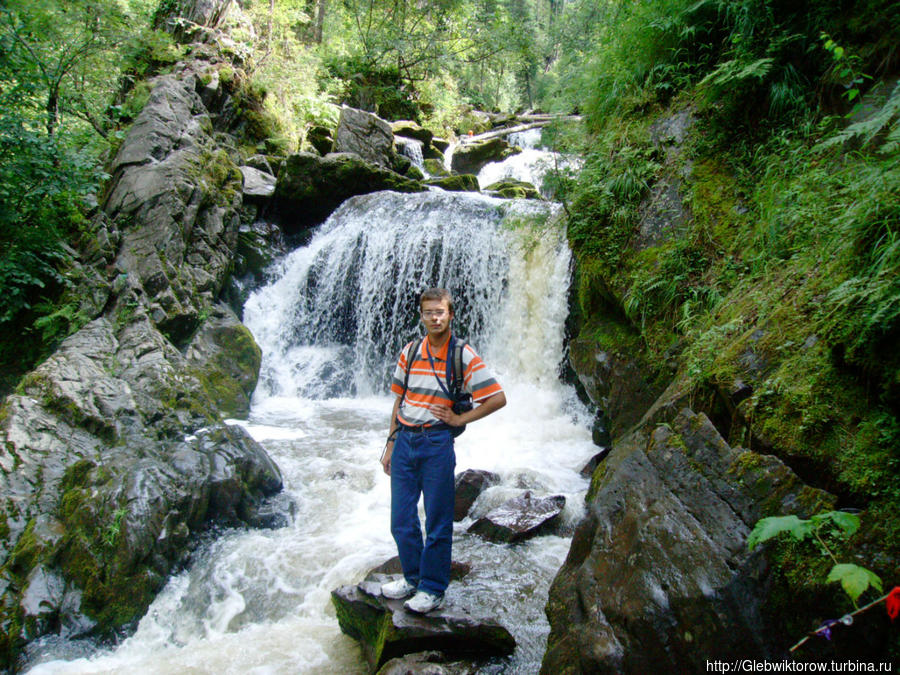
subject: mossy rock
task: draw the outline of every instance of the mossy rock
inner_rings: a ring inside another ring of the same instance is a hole
[[[512,179],[505,179],[494,183],[484,188],[484,192],[491,195],[504,198],[535,199],[542,199],[540,194],[533,184],[523,181]]]
[[[421,181],[425,179],[425,175],[418,167],[413,164],[411,164],[405,175],[409,179]]]
[[[434,177],[441,177],[441,178],[450,176],[451,174],[446,168],[442,159],[430,158],[425,158],[424,163],[425,171],[430,175]]]
[[[331,152],[334,144],[334,139],[332,130],[321,126],[314,126],[307,131],[306,140],[320,155],[324,156]]]
[[[284,221],[287,226],[301,228],[324,221],[333,210],[350,197],[382,190],[393,190],[399,192],[421,192],[427,188],[418,181],[407,178],[387,169],[369,163],[350,153],[333,153],[323,158],[311,153],[300,153],[289,156],[280,170],[274,197],[276,208],[285,214]]]
[[[477,176],[470,174],[461,174],[459,175],[453,175],[426,181],[427,185],[434,186],[449,191],[468,191],[479,192],[479,186]]]
[[[395,136],[401,136],[407,138],[411,138],[420,141],[425,148],[430,145],[433,137],[433,133],[415,122],[403,120],[390,123],[392,130]]]

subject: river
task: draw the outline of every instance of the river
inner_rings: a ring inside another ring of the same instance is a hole
[[[457,472],[469,468],[496,471],[502,481],[481,495],[467,519],[455,525],[453,558],[471,565],[471,573],[448,588],[447,603],[505,624],[519,643],[512,657],[483,664],[482,673],[535,673],[539,668],[549,629],[544,612],[549,585],[568,552],[570,534],[581,513],[587,481],[578,472],[596,450],[590,439],[590,418],[571,387],[560,381],[571,259],[556,207],[545,202],[494,199],[478,195],[434,191],[410,195],[382,192],[349,199],[316,232],[307,245],[290,253],[271,270],[270,282],[250,297],[243,318],[263,350],[263,365],[248,419],[229,421],[243,426],[266,448],[283,472],[285,490],[297,505],[292,525],[276,530],[229,530],[197,550],[188,569],[172,577],[131,636],[112,649],[40,663],[31,673],[366,673],[360,646],[340,632],[330,600],[331,589],[360,581],[369,570],[396,554],[389,530],[389,480],[378,462],[386,436],[392,400],[387,392],[391,368],[403,343],[417,335],[416,296],[427,285],[447,285],[457,298],[455,331],[466,338],[493,368],[507,395],[508,407],[468,428],[457,440]],[[514,545],[494,545],[466,532],[473,519],[528,488],[538,496],[561,494],[567,498],[563,532]]]

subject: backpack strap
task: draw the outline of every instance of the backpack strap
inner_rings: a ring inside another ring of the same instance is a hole
[[[451,345],[451,352],[448,358],[448,365],[452,364],[452,380],[449,376],[450,372],[448,368],[448,381],[451,382],[451,390],[455,394],[462,391],[464,379],[463,364],[463,351],[467,344],[464,340],[457,341],[451,337],[453,341]]]
[[[414,355],[415,355],[420,351],[424,338],[420,339],[421,340],[411,342],[407,352],[407,361],[402,395],[401,396],[401,406],[406,395],[408,388],[408,384]]]

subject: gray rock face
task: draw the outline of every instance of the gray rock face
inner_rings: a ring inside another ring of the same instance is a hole
[[[242,192],[245,199],[250,198],[257,198],[264,199],[270,197],[274,194],[276,182],[275,176],[250,166],[239,167],[243,177],[243,183]]]
[[[529,491],[518,497],[510,500],[491,511],[468,528],[468,532],[475,533],[490,541],[505,543],[516,543],[552,531],[565,505],[566,500],[564,496],[558,495],[542,498],[533,497]]]
[[[112,180],[97,224],[97,241],[83,260],[86,279],[103,279],[100,293],[83,292],[96,317],[62,342],[55,353],[28,375],[0,407],[0,493],[3,505],[0,538],[0,670],[10,665],[23,645],[49,633],[65,637],[108,634],[140,617],[175,565],[183,562],[192,537],[212,523],[277,525],[286,522],[290,505],[266,500],[281,489],[280,473],[262,448],[239,427],[223,426],[222,416],[246,414],[262,356],[250,333],[218,298],[229,275],[237,242],[242,175],[214,138],[210,115],[198,94],[198,65],[185,65],[155,80],[148,102],[129,131],[111,167]]]
[[[242,177],[240,171],[213,142],[211,122],[197,93],[193,77],[163,76],[157,79],[147,104],[131,127],[111,169],[113,183],[104,210],[119,225],[122,236],[116,267],[142,289],[154,324],[174,343],[180,346],[198,326],[201,308],[214,302],[224,284],[237,238]]]
[[[383,575],[374,575],[357,586],[344,586],[332,591],[332,599],[342,632],[360,641],[365,656],[373,673],[390,660],[408,654],[433,650],[442,652],[444,660],[479,659],[512,654],[516,641],[507,630],[492,620],[473,618],[461,608],[448,606],[427,615],[420,615],[410,612],[403,607],[403,600],[390,600],[381,595],[381,583],[392,579]]]
[[[569,347],[569,359],[589,398],[603,411],[605,420],[609,422],[608,431],[613,439],[618,438],[638,422],[660,394],[662,387],[656,381],[656,374],[642,355],[642,348],[635,332],[630,327],[620,324],[613,319],[608,318],[597,323],[600,328],[591,338],[577,338],[571,341]],[[613,342],[605,340],[608,333],[617,336]]]
[[[568,558],[551,586],[547,608],[551,631],[541,673],[596,673],[702,672],[708,659],[771,658],[782,650],[784,637],[762,617],[768,590],[765,557],[747,552],[746,537],[759,517],[792,512],[804,517],[834,504],[833,496],[805,485],[776,458],[729,447],[704,415],[685,409],[667,426],[644,425],[619,442],[595,474],[588,500],[588,514],[577,528]]]
[[[334,143],[334,152],[339,153],[349,152],[357,155],[366,161],[384,168],[390,168],[393,164],[393,133],[390,123],[369,112],[343,106]]]

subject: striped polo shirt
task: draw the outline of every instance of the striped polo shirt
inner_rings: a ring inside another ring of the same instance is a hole
[[[437,376],[449,391],[449,386],[446,379],[449,339],[439,350],[433,351],[425,338],[414,358],[410,372],[407,392],[399,408],[399,418],[401,423],[410,425],[434,424],[439,422],[428,409],[430,405],[439,404],[448,406],[452,404],[438,383]],[[462,351],[463,379],[463,390],[471,394],[474,402],[479,402],[503,390],[488,367],[470,346],[466,345]],[[420,342],[418,338],[405,346],[401,353],[392,378],[391,391],[398,396],[403,395],[403,386],[406,374],[407,356],[412,344]],[[430,351],[434,364],[433,371],[426,350]]]

